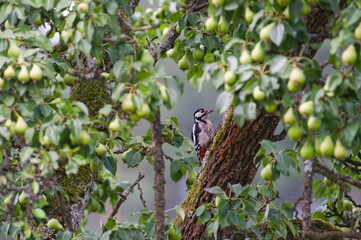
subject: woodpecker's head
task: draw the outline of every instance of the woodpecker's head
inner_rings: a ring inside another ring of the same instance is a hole
[[[204,120],[208,119],[208,114],[214,111],[215,110],[209,110],[201,108],[201,109],[196,110],[194,113],[194,119],[196,122],[199,121],[206,121]]]

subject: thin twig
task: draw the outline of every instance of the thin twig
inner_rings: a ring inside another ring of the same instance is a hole
[[[139,196],[142,203],[145,209],[146,207],[147,209],[145,198],[144,200],[142,188],[141,189],[139,181],[137,185],[139,192]]]
[[[276,135],[273,135],[271,139],[270,140],[274,142],[280,141],[284,140],[287,134],[287,130],[285,129],[283,129],[280,134]]]

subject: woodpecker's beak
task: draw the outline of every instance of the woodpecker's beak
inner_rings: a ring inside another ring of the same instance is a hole
[[[215,111],[213,110],[205,110],[207,111],[207,115]]]

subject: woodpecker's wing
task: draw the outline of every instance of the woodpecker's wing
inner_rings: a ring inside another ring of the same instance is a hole
[[[195,122],[193,125],[192,129],[192,133],[191,137],[194,144],[199,142],[199,141],[198,137],[200,132],[201,132],[201,127],[200,129],[199,123]]]

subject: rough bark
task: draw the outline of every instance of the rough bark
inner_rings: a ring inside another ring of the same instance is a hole
[[[218,186],[226,190],[228,183],[239,183],[243,185],[251,183],[255,176],[257,169],[254,160],[256,154],[260,147],[259,143],[264,139],[271,139],[275,129],[280,120],[277,116],[268,114],[263,111],[259,111],[255,120],[247,121],[241,129],[236,124],[232,117],[233,109],[230,109],[222,126],[217,133],[210,149],[210,153],[205,166],[198,178],[198,182],[193,185],[188,196],[182,205],[186,212],[186,219],[180,224],[182,228],[182,239],[190,240],[207,239],[206,225],[201,225],[197,222],[197,218],[194,213],[195,209],[201,205],[212,201],[213,196],[205,191],[207,187]],[[333,12],[322,9],[318,6],[314,6],[311,13],[304,19],[308,32],[315,36],[314,42],[321,42],[329,36],[324,33],[329,31],[331,22],[329,17],[333,16]],[[218,233],[219,239],[226,239],[231,237],[235,231],[231,228],[226,228]],[[304,48],[303,56],[313,58],[318,49]],[[299,55],[298,51],[289,52],[290,56]],[[346,1],[341,1],[340,5],[341,10],[345,6]],[[300,43],[299,50],[303,48]]]
[[[154,175],[154,187],[153,185],[154,193],[154,197],[155,205],[154,209],[155,227],[155,240],[162,240],[166,239],[165,232],[165,181],[164,172],[165,168],[164,163],[162,147],[162,135],[160,123],[160,110],[158,109],[154,120],[152,124],[152,148]]]

